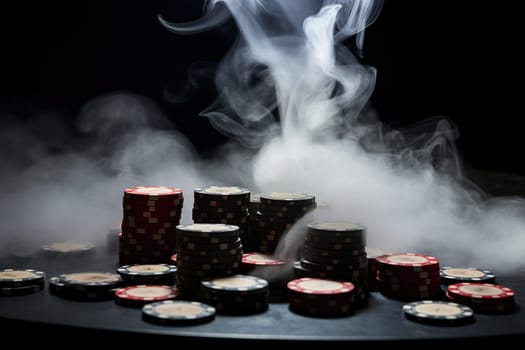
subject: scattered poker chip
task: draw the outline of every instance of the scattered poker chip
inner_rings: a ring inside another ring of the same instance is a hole
[[[268,287],[268,282],[264,279],[255,276],[245,275],[241,275],[237,274],[232,276],[207,279],[201,281],[201,285],[206,288],[214,290],[224,291],[247,292],[256,292],[264,289]]]
[[[495,283],[495,275],[491,271],[472,267],[440,267],[440,274],[441,282],[446,285],[464,282],[472,282]]]
[[[473,321],[474,312],[473,309],[468,306],[452,302],[433,300],[421,300],[403,305],[403,309],[405,316],[409,319],[420,322],[448,325],[462,324]]]
[[[89,243],[72,242],[66,241],[68,242],[56,242],[48,244],[42,246],[42,249],[47,252],[54,253],[73,253],[86,252],[92,250],[94,247],[94,245]]]
[[[113,295],[112,288],[108,287],[109,288],[90,289],[86,289],[79,286],[72,285],[65,283],[63,283],[59,277],[51,277],[48,282],[50,292],[53,294],[65,299],[68,299],[82,301],[94,301],[107,300],[111,299]]]
[[[145,305],[147,303],[174,299],[180,295],[180,291],[176,288],[163,285],[133,285],[115,290],[115,302],[128,306],[133,306],[137,307]]]
[[[16,287],[0,287],[0,296],[14,296],[25,295],[35,293],[40,291],[43,290],[45,285],[43,280],[41,281],[36,283],[32,285],[28,285]]]
[[[59,275],[58,278],[59,282],[69,290],[75,290],[81,293],[89,293],[91,292],[98,296],[99,294],[101,295],[121,286],[123,282],[122,278],[118,273],[102,272],[82,272],[78,273],[72,273]]]
[[[213,306],[195,301],[175,300],[168,300],[170,301],[165,301],[149,303],[143,306],[142,311],[142,317],[145,321],[157,324],[178,326],[187,325],[192,325],[206,323],[211,321],[215,318],[216,310]]]
[[[44,282],[45,276],[44,272],[31,269],[4,269],[0,271],[0,288],[8,288],[30,286]]]
[[[493,300],[499,300],[509,298],[514,298],[515,294],[514,290],[505,286],[487,283],[475,283],[463,282],[450,285],[447,288],[447,292],[452,295],[460,298],[464,297],[472,299]]]
[[[135,275],[139,276],[162,275],[171,274],[175,274],[178,268],[174,265],[166,264],[158,263],[160,264],[137,264],[125,265],[121,266],[116,270],[119,274],[127,276],[130,275],[135,276]]]

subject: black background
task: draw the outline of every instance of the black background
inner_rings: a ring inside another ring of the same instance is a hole
[[[171,20],[188,20],[200,16],[203,2],[197,0],[111,1],[80,1],[3,2],[1,12],[0,115],[11,115],[26,120],[43,111],[57,111],[66,121],[74,119],[82,105],[93,98],[109,92],[123,90],[149,97],[161,106],[175,126],[190,138],[198,150],[207,151],[226,141],[198,113],[213,101],[214,94],[211,89],[201,89],[184,104],[174,104],[165,99],[165,90],[183,87],[189,65],[198,61],[219,62],[232,43],[236,34],[234,22],[209,32],[192,36],[177,36],[164,29],[156,19],[159,12]],[[447,116],[459,129],[458,149],[466,165],[477,168],[525,174],[525,163],[522,159],[521,57],[522,42],[517,2],[433,0],[386,0],[379,18],[366,32],[363,62],[377,68],[377,84],[371,101],[383,122],[396,128],[410,125],[434,116]]]

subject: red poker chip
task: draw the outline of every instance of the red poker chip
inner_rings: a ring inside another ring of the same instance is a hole
[[[174,187],[168,186],[139,186],[135,187],[124,188],[124,198],[144,198],[148,200],[153,200],[173,196],[178,197],[182,196],[183,192],[182,190]]]
[[[447,293],[454,297],[475,299],[490,300],[503,300],[509,298],[514,298],[515,294],[513,289],[501,285],[486,283],[463,282],[450,285],[447,288]]]
[[[286,261],[281,259],[275,258],[270,254],[260,253],[256,252],[247,253],[243,254],[242,259],[242,263],[249,264],[266,266],[270,266],[281,265],[286,264]]]
[[[354,291],[355,285],[351,282],[331,280],[329,279],[315,278],[305,277],[292,280],[287,283],[287,288],[292,291],[301,293],[319,295],[335,295],[339,294],[350,293]]]
[[[376,257],[376,261],[380,264],[385,265],[392,269],[396,268],[394,267],[401,268],[407,270],[418,271],[422,271],[427,270],[431,268],[439,267],[439,259],[435,257],[421,254],[413,253],[394,253],[392,254],[387,254],[381,255]]]
[[[115,292],[115,296],[119,298],[127,299],[131,300],[150,301],[157,301],[173,299],[177,297],[181,292],[176,288],[164,285],[135,285],[117,289]]]

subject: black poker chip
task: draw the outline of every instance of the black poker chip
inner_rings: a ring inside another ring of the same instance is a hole
[[[445,325],[455,325],[468,323],[474,321],[474,311],[469,306],[457,303],[437,300],[424,300],[408,303],[403,305],[403,311],[406,318],[418,322]]]
[[[32,269],[17,269],[9,268],[7,269],[0,270],[0,288],[9,288],[31,286],[43,283],[45,279],[45,272]]]
[[[472,282],[491,283],[495,283],[496,277],[494,273],[489,270],[482,269],[471,267],[440,267],[440,275],[441,283],[447,285],[464,282]]]
[[[215,318],[216,310],[213,306],[203,303],[195,301],[177,300],[168,300],[170,301],[165,301],[150,303],[143,306],[142,311],[142,316],[143,320],[148,322],[162,325],[179,326],[195,325],[210,322]]]
[[[36,283],[32,285],[28,285],[16,287],[0,287],[0,296],[15,296],[31,294],[38,292],[44,289],[45,285],[44,280],[41,281]]]

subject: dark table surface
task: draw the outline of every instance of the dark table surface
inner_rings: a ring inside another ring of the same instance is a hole
[[[255,344],[296,343],[304,346],[340,343],[347,344],[425,343],[470,342],[484,343],[494,340],[501,342],[507,339],[525,338],[525,312],[520,308],[525,294],[525,275],[497,276],[497,283],[515,289],[517,306],[516,312],[505,314],[486,314],[476,313],[474,322],[466,325],[456,326],[440,326],[418,323],[405,318],[401,308],[405,302],[389,298],[376,291],[370,293],[368,305],[356,310],[353,314],[340,318],[315,318],[292,313],[285,302],[273,302],[267,311],[259,314],[246,316],[233,316],[217,315],[214,320],[206,324],[190,326],[164,326],[147,323],[141,319],[141,309],[120,306],[111,300],[85,302],[66,300],[50,293],[48,287],[37,293],[22,296],[0,297],[0,322],[4,330],[31,329],[45,331],[50,341],[65,334],[84,336],[82,342],[101,341],[99,335],[121,339],[150,338],[180,344],[200,344],[230,342]],[[64,273],[88,271],[103,271],[116,272],[118,259],[112,248],[96,246],[91,252],[77,255],[51,256],[42,252],[26,257],[0,257],[0,268],[31,268],[44,271],[47,278]]]

